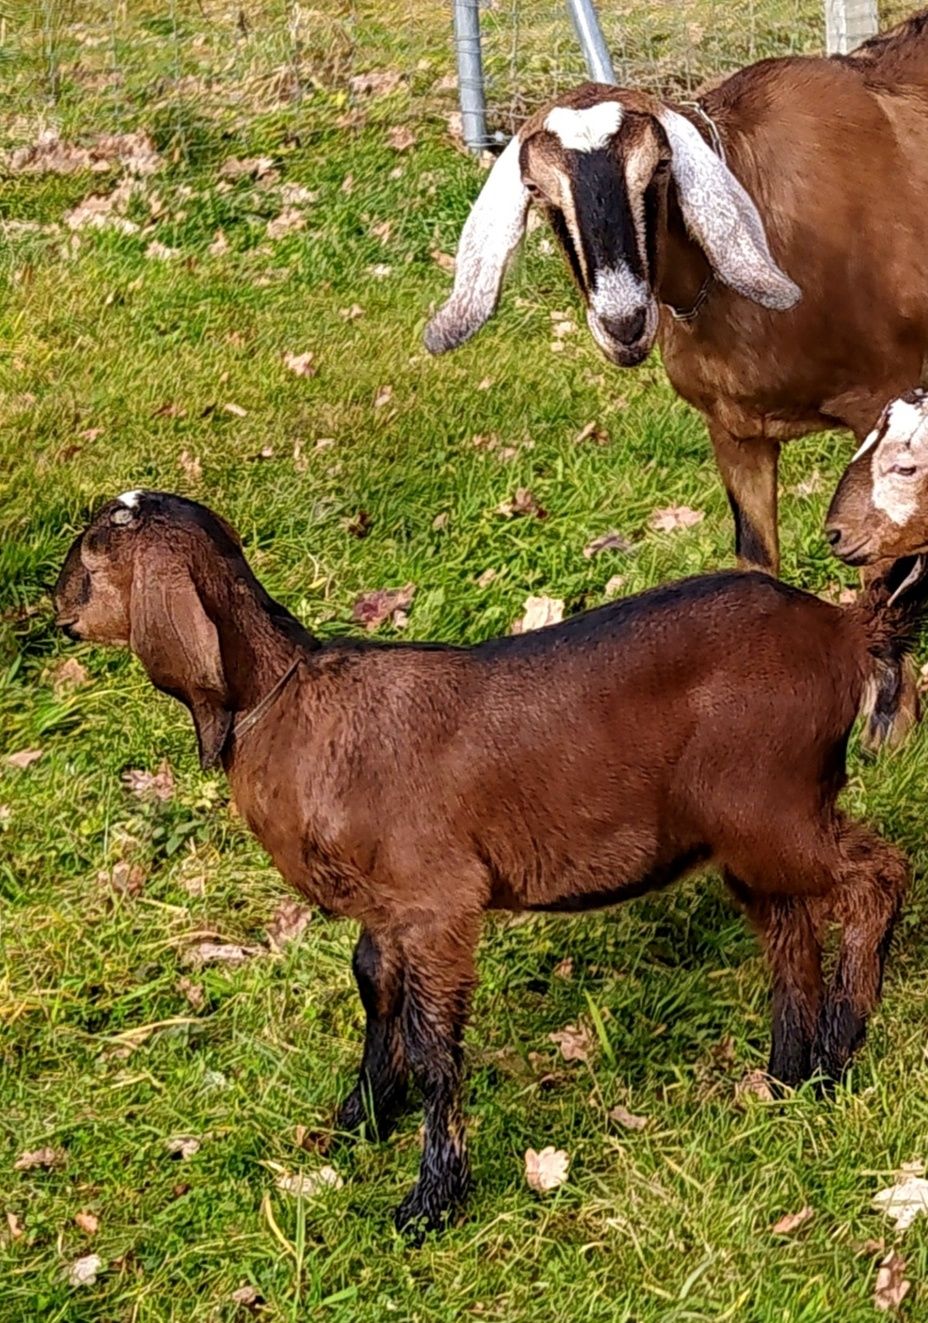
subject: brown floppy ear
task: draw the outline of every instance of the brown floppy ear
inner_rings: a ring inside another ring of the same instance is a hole
[[[155,686],[180,700],[189,709],[196,729],[201,767],[206,770],[217,766],[230,733],[234,714],[229,707],[230,698],[224,674],[218,632],[206,612],[186,565],[175,562],[154,573],[150,558],[140,555],[134,572],[130,608],[130,647],[141,661]]]

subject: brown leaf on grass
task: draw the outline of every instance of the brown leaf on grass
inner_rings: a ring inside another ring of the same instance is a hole
[[[364,310],[359,304],[355,303],[347,307],[339,310],[339,315],[346,321],[356,320],[364,315]]]
[[[63,1164],[63,1154],[51,1147],[47,1146],[39,1149],[22,1153],[14,1163],[14,1170],[26,1171],[37,1168],[50,1169]]]
[[[223,230],[220,228],[216,230],[213,240],[208,247],[207,251],[209,255],[215,257],[224,255],[228,251],[230,246],[227,238]]]
[[[416,134],[406,125],[396,125],[390,129],[387,135],[387,144],[397,152],[403,152],[408,150],[416,144],[417,140]]]
[[[138,896],[143,891],[146,878],[146,873],[140,864],[133,864],[123,858],[115,862],[111,868],[100,870],[97,875],[97,881],[102,886],[109,886],[117,893],[131,897]]]
[[[95,1234],[99,1227],[99,1220],[96,1215],[88,1211],[79,1211],[74,1218],[75,1224],[86,1234],[91,1236]]]
[[[303,932],[312,919],[312,911],[297,900],[288,898],[282,901],[266,928],[269,946],[273,952],[280,952],[290,942],[296,940]]]
[[[379,408],[386,406],[393,399],[393,387],[390,385],[384,385],[378,391],[373,401],[373,408]]]
[[[814,1209],[807,1205],[797,1212],[784,1215],[771,1226],[771,1233],[775,1235],[790,1235],[814,1217]]]
[[[874,1307],[881,1312],[897,1311],[911,1288],[911,1282],[905,1278],[906,1260],[894,1249],[881,1262],[877,1276],[873,1299]]]
[[[381,97],[387,95],[404,84],[405,75],[397,70],[381,69],[355,75],[348,79],[350,89],[356,96],[365,97]]]
[[[303,377],[312,377],[316,375],[318,369],[314,361],[316,356],[311,350],[298,355],[288,351],[283,354],[283,361],[285,366],[296,375]]]
[[[433,531],[441,531],[448,525],[450,518],[449,512],[443,510],[433,518],[431,526]]]
[[[400,588],[373,590],[359,595],[355,601],[352,611],[352,620],[372,632],[389,619],[397,627],[397,616],[405,617],[415,595],[416,587],[412,582]]]
[[[763,1101],[772,1101],[774,1096],[770,1084],[769,1076],[762,1070],[750,1070],[735,1086],[735,1099],[739,1100],[747,1096],[753,1096]]]
[[[7,155],[6,168],[12,173],[34,173],[70,174],[86,171],[97,173],[120,167],[133,174],[144,175],[153,173],[161,166],[161,159],[150,138],[145,133],[131,133],[101,136],[85,147],[61,140],[55,131],[43,132],[36,143],[16,149]]]
[[[373,526],[373,520],[367,511],[362,509],[352,516],[342,519],[341,526],[348,534],[360,540],[364,539],[370,532]]]
[[[65,214],[64,221],[69,229],[76,232],[85,229],[114,230],[119,233],[130,235],[139,232],[139,225],[124,215],[133,190],[132,181],[125,181],[107,195],[90,195]]]
[[[542,519],[547,518],[547,511],[539,504],[531,491],[526,488],[518,488],[512,498],[503,501],[496,509],[496,513],[506,517],[525,516],[532,516]]]
[[[479,575],[476,580],[477,586],[483,589],[489,586],[498,576],[498,571],[492,568],[488,568]]]
[[[261,1307],[264,1303],[264,1298],[252,1284],[246,1284],[233,1291],[230,1297],[231,1302],[244,1308],[253,1314],[257,1314],[261,1311]]]
[[[392,233],[393,225],[392,220],[386,219],[371,225],[370,230],[371,235],[376,238],[382,243],[388,243]]]
[[[264,177],[274,170],[275,162],[271,157],[244,158],[231,157],[226,159],[220,167],[219,172],[220,177],[231,180],[247,177],[257,179]]]
[[[568,1024],[562,1030],[549,1032],[548,1039],[558,1047],[564,1062],[580,1061],[588,1064],[594,1044],[588,1029],[582,1024],[578,1025]]]
[[[594,538],[584,547],[583,552],[584,557],[589,559],[606,550],[615,550],[626,553],[633,549],[633,543],[616,530],[611,530]]]
[[[169,1138],[165,1140],[165,1147],[169,1155],[183,1160],[187,1160],[196,1154],[201,1149],[201,1141],[193,1136],[182,1135]]]
[[[98,1254],[94,1253],[79,1258],[71,1263],[68,1268],[67,1277],[68,1284],[72,1286],[93,1286],[96,1282],[98,1273],[102,1270],[104,1264],[102,1259]]]
[[[168,246],[157,240],[152,240],[147,246],[144,251],[144,255],[147,259],[152,260],[169,261],[179,256],[179,250]]]
[[[440,269],[450,274],[454,274],[456,267],[456,260],[454,256],[438,249],[434,249],[429,253],[432,259]]]
[[[920,1162],[903,1163],[893,1185],[882,1190],[873,1198],[872,1203],[875,1208],[885,1213],[895,1224],[898,1232],[905,1232],[921,1214],[928,1214],[928,1181],[923,1177],[924,1165]]]
[[[341,1189],[344,1183],[339,1173],[331,1165],[325,1165],[313,1171],[293,1174],[281,1173],[275,1180],[276,1187],[298,1199],[312,1197],[327,1189]]]
[[[7,1211],[6,1217],[9,1234],[11,1240],[17,1240],[22,1237],[23,1233],[22,1225],[17,1215],[11,1211]]]
[[[264,953],[264,947],[212,941],[203,941],[193,944],[180,954],[180,963],[185,966],[198,969],[208,965],[222,965],[233,966],[241,964],[254,957]]]
[[[554,970],[554,976],[565,980],[569,980],[573,977],[574,963],[572,957],[566,957],[560,961]]]
[[[633,1114],[621,1105],[615,1105],[607,1114],[610,1119],[628,1129],[637,1131],[645,1128],[649,1122],[649,1117]]]
[[[369,274],[378,279],[385,279],[391,275],[393,269],[391,265],[386,263],[378,263],[372,265],[368,268]]]
[[[626,584],[626,580],[625,576],[617,574],[610,577],[607,581],[604,587],[604,594],[607,599],[612,598],[620,594]]]
[[[167,802],[173,798],[175,786],[172,770],[168,761],[163,759],[156,772],[140,769],[128,769],[122,774],[121,781],[128,791],[140,799]]]
[[[196,984],[186,976],[181,976],[176,983],[176,990],[185,996],[191,1006],[195,1009],[201,1009],[204,1003],[205,997],[202,985]]]
[[[200,459],[185,449],[181,453],[179,459],[180,466],[183,471],[186,478],[191,484],[199,483],[202,479],[202,465]]]
[[[306,225],[306,219],[300,211],[292,207],[286,207],[279,216],[269,221],[266,227],[266,234],[271,240],[280,238],[288,234],[302,230]]]
[[[90,676],[81,663],[74,657],[69,657],[54,668],[51,674],[52,687],[56,695],[60,696],[88,684]]]
[[[247,416],[247,410],[236,403],[231,401],[225,403],[221,406],[224,411],[236,417],[243,418]]]
[[[307,205],[316,201],[318,197],[318,192],[311,190],[296,182],[290,181],[282,184],[279,190],[279,195],[285,206],[292,206]]]
[[[595,420],[586,424],[574,438],[574,444],[580,444],[589,440],[600,445],[605,445],[609,443],[610,439],[608,435],[602,427]]]
[[[41,749],[24,749],[8,755],[5,760],[7,764],[11,767],[22,770],[26,769],[42,757],[44,751]]]
[[[513,623],[511,632],[516,635],[534,631],[562,621],[565,603],[562,599],[555,599],[545,596],[529,595],[525,600],[523,616]]]
[[[691,527],[701,522],[705,516],[704,512],[685,506],[672,506],[657,509],[652,513],[648,521],[649,526],[656,531],[665,532],[674,532]]]
[[[101,427],[92,427],[81,431],[78,435],[80,439],[88,442],[92,442],[104,435],[104,429]]]
[[[539,1194],[545,1194],[557,1188],[567,1181],[569,1166],[569,1155],[564,1151],[548,1146],[539,1151],[529,1148],[524,1156],[526,1182],[532,1190]]]
[[[166,401],[154,409],[151,415],[152,418],[184,418],[187,412],[185,407],[171,401]]]

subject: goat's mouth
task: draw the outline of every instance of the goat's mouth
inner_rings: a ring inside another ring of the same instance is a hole
[[[636,367],[646,359],[654,345],[658,328],[659,316],[656,303],[652,300],[647,309],[642,330],[633,340],[627,341],[619,338],[610,331],[609,324],[589,307],[587,311],[587,323],[594,340],[607,360],[620,367]]]
[[[82,636],[79,631],[79,622],[76,616],[64,614],[59,612],[55,616],[54,622],[56,627],[60,630],[70,639],[74,641],[82,641]]]

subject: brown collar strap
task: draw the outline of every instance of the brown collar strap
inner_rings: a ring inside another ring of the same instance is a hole
[[[233,729],[233,736],[236,742],[240,741],[244,735],[254,728],[266,715],[302,661],[302,657],[297,656],[277,682],[259,703],[239,720],[237,720]]]

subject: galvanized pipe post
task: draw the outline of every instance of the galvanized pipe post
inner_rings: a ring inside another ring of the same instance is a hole
[[[598,18],[593,0],[567,0],[567,6],[584,58],[590,78],[594,81],[614,85],[616,81],[611,57]]]
[[[484,82],[481,47],[479,0],[454,0],[453,15],[459,98],[462,121],[462,135],[468,148],[478,154],[489,145],[487,130]]]
[[[876,0],[825,0],[826,50],[828,54],[848,54],[864,41],[879,31],[879,23]]]

